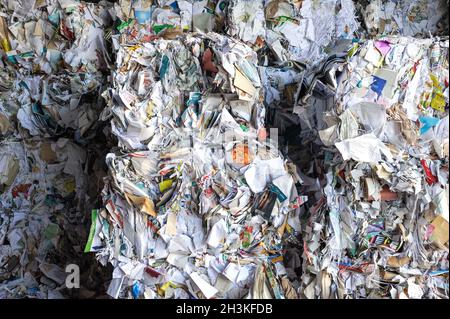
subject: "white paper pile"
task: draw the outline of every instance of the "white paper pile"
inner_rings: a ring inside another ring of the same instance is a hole
[[[103,94],[109,104],[103,117],[111,116],[112,131],[118,138],[118,149],[107,155],[109,174],[103,194],[105,208],[93,212],[93,227],[86,251],[95,251],[101,263],[111,262],[115,268],[108,292],[113,298],[224,298],[261,297],[261,292],[270,289],[277,298],[284,298],[286,287],[291,287],[282,262],[285,245],[299,235],[299,207],[306,199],[298,195],[295,183],[301,182],[292,164],[287,163],[275,147],[269,143],[264,125],[265,108],[260,102],[262,95],[260,78],[256,66],[256,53],[242,42],[214,33],[202,36],[185,35],[173,40],[160,39],[130,46],[125,41],[117,51],[117,65],[112,88]],[[284,286],[279,285],[284,276]]]
[[[127,0],[86,2],[77,0],[0,0],[0,298],[87,298],[107,294],[113,298],[155,299],[182,298],[286,298],[290,299],[371,298],[448,298],[448,16],[443,9],[449,1],[255,0]],[[82,288],[66,289],[66,265],[80,266]]]
[[[357,5],[361,13],[365,25],[370,35],[382,35],[397,34],[405,36],[427,37],[439,34],[448,35],[448,0],[420,0],[404,1],[382,0],[375,0],[373,1],[358,1]]]
[[[310,211],[304,237],[305,247],[303,255],[303,296],[309,298],[448,298],[448,181],[448,40],[427,39],[421,40],[404,37],[392,37],[356,44],[343,68],[334,103],[325,115],[328,127],[318,132],[323,144],[331,147],[325,150],[323,167],[326,171],[326,184],[323,189],[323,196]]]
[[[100,96],[106,79],[104,72],[108,69],[108,56],[105,44],[104,30],[112,20],[108,12],[109,4],[92,4],[76,1],[6,1],[0,1],[0,33],[1,47],[0,76],[1,80],[0,95],[0,298],[61,298],[70,294],[65,288],[66,266],[72,263],[81,266],[83,246],[88,234],[86,214],[95,203],[100,187],[93,185],[95,178],[88,178],[88,173],[95,160],[91,158],[90,141],[95,138],[99,127],[98,117],[104,103]]]

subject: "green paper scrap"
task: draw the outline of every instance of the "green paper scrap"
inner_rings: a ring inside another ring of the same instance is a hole
[[[130,18],[128,21],[125,21],[120,24],[115,28],[120,32],[124,29],[126,28],[132,23],[133,19]]]
[[[154,25],[152,28],[155,33],[156,34],[157,34],[166,29],[170,29],[175,27],[174,26],[169,24],[164,24],[162,25]]]
[[[59,226],[55,224],[52,223],[48,225],[45,230],[44,233],[46,239],[51,239],[56,238],[60,230]]]
[[[167,72],[169,65],[169,58],[165,55],[164,55],[161,62],[160,73],[160,77],[162,80]]]
[[[353,56],[357,51],[359,47],[359,44],[358,43],[356,44],[348,51],[347,56],[349,58]]]
[[[91,251],[95,233],[96,233],[96,222],[98,214],[98,210],[97,209],[93,209],[91,213],[91,224],[90,231],[88,239],[84,252],[87,253]]]

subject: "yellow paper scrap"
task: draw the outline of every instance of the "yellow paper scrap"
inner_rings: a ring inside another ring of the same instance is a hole
[[[167,180],[165,180],[160,183],[159,182],[159,186],[160,192],[163,192],[168,189],[172,187],[173,181],[174,180],[169,179]]]
[[[154,217],[156,217],[155,207],[153,201],[147,197],[136,196],[131,194],[130,194],[125,193],[126,196],[129,201],[138,206],[141,212],[145,213]]]

